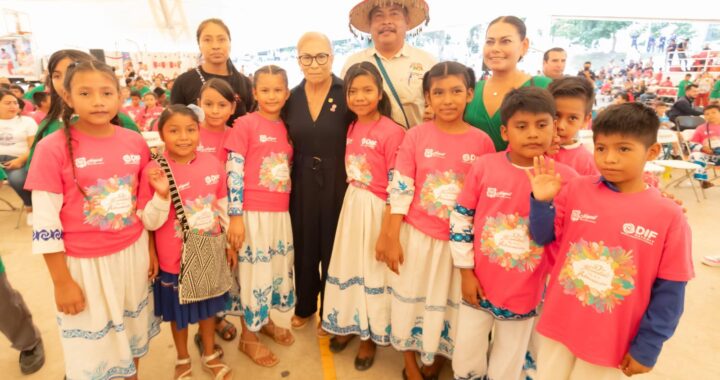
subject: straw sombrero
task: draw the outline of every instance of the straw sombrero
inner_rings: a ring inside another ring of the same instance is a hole
[[[369,14],[374,7],[395,4],[405,7],[408,11],[408,30],[412,30],[424,23],[426,26],[429,22],[429,7],[425,0],[364,0],[351,9],[349,16],[349,26],[352,33],[357,35],[356,30],[366,34],[370,34],[370,25]]]

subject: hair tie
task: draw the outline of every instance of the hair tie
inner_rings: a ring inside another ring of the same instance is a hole
[[[205,116],[204,112],[201,107],[198,106],[194,104],[191,104],[187,105],[187,109],[188,108],[194,113],[195,113],[197,117],[199,122],[204,122]]]

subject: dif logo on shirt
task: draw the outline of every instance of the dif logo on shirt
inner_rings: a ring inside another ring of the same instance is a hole
[[[362,138],[361,142],[361,146],[364,147],[370,148],[371,149],[375,149],[377,145],[377,141],[375,140],[370,139],[366,138]]]
[[[463,164],[464,163],[470,163],[474,162],[477,158],[477,155],[473,154],[466,154],[468,153],[462,155]]]
[[[218,184],[220,176],[218,175],[210,175],[205,177],[205,181],[206,185],[211,185]]]
[[[126,165],[138,165],[140,162],[140,155],[132,154],[125,154],[127,155],[123,155],[122,159]]]
[[[512,197],[512,193],[510,192],[499,191],[495,188],[488,188],[486,192],[486,196],[489,198],[498,198],[509,199]]]
[[[630,223],[623,224],[622,233],[624,235],[631,238],[642,241],[650,245],[653,245],[658,234],[657,232],[649,229],[648,228]]]

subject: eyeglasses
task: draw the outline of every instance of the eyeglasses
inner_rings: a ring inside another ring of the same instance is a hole
[[[298,59],[303,66],[311,66],[314,60],[319,65],[323,65],[327,64],[330,56],[330,54],[325,53],[321,53],[314,56],[308,55],[303,55],[298,57]]]

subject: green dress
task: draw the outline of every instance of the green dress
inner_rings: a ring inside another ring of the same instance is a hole
[[[720,99],[720,79],[719,79],[717,80],[716,80],[713,88],[710,94],[710,99]]]
[[[45,129],[45,125],[49,122],[46,120],[41,121],[33,143],[30,149],[29,155],[26,163],[26,167],[29,168],[37,143],[43,138],[51,134],[60,129],[62,125],[62,120],[51,120]],[[139,133],[140,131],[136,123],[127,115],[123,113],[119,113],[118,116],[121,127],[135,131]]]
[[[500,129],[502,123],[499,108],[492,117],[488,114],[483,101],[483,93],[485,81],[479,81],[475,88],[475,94],[473,99],[467,107],[465,111],[465,121],[487,133],[494,143],[496,151],[504,151],[507,147],[507,142],[502,139]],[[542,76],[534,76],[523,84],[521,87],[535,86],[536,87],[547,88],[553,79]]]
[[[683,80],[679,83],[678,88],[677,99],[684,97],[685,95],[685,90],[686,86],[692,83],[691,81],[687,80]]]

